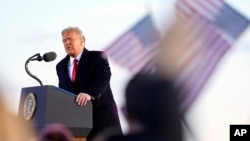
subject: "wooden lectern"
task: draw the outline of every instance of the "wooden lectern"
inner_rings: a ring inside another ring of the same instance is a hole
[[[93,126],[92,115],[92,103],[88,102],[86,106],[82,107],[78,106],[75,102],[75,97],[76,95],[64,90],[54,86],[38,86],[34,87],[30,87],[22,88],[21,92],[21,96],[18,113],[18,117],[28,122],[32,122],[37,132],[46,125],[52,123],[59,123],[65,125],[72,133],[74,137],[74,140],[81,141],[86,140],[86,138]]]

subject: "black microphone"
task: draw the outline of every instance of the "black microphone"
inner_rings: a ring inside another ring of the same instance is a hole
[[[47,52],[49,53],[45,53],[43,56],[43,59],[45,62],[49,62],[55,60],[57,56],[55,52]]]
[[[49,62],[55,60],[56,56],[57,57],[55,52],[49,52],[45,53],[42,57],[40,54],[41,53],[38,53],[29,58],[31,62],[32,61],[40,61],[44,60],[45,62]]]
[[[38,53],[32,56],[26,60],[25,67],[26,73],[30,76],[35,79],[39,82],[41,86],[43,86],[42,81],[39,79],[28,70],[28,63],[31,61],[40,61],[44,60],[45,62],[49,62],[55,60],[56,56],[56,53],[54,52],[47,52],[49,53],[45,53],[42,57],[40,54],[41,53]]]

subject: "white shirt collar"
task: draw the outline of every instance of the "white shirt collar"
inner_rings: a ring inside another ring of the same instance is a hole
[[[74,59],[77,59],[78,61],[78,63],[81,57],[83,52],[82,52],[75,58],[71,57],[70,55],[70,65],[74,65],[73,64]]]

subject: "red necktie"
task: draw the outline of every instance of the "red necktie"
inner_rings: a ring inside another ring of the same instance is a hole
[[[74,67],[73,65],[72,78],[72,82],[75,82],[77,72],[78,64],[77,65],[78,61],[77,59],[74,59],[73,63]]]

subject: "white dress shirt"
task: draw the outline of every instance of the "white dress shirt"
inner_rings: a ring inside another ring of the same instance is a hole
[[[72,80],[72,75],[74,63],[74,59],[77,59],[78,61],[78,65],[82,54],[82,52],[75,58],[74,58],[70,56],[70,61],[68,63],[68,70],[70,79]]]

